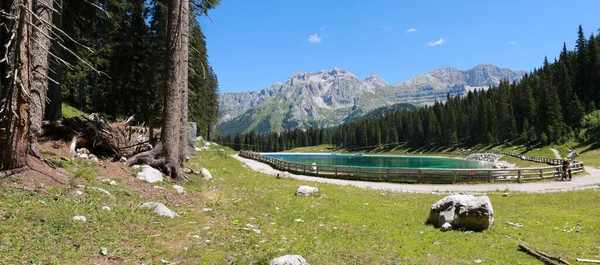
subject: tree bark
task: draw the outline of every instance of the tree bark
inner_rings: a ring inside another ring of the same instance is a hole
[[[32,30],[31,55],[31,65],[32,77],[30,113],[29,149],[31,154],[36,156],[41,157],[36,147],[37,139],[41,134],[42,121],[45,105],[48,86],[48,53],[51,43],[50,35],[53,28],[45,22],[51,22],[52,13],[51,8],[54,0],[37,0],[33,10],[38,18],[34,19]]]
[[[8,73],[10,77],[2,90],[6,89],[6,97],[1,99],[0,110],[0,154],[0,170],[7,170],[22,167],[27,164],[27,154],[29,130],[30,126],[29,118],[30,96],[31,89],[30,78],[30,63],[29,59],[30,47],[30,28],[26,21],[31,21],[31,16],[27,10],[32,8],[32,0],[13,0],[10,10],[10,14],[18,15],[17,20],[12,22],[10,26],[17,33],[13,43],[8,49]]]
[[[181,0],[180,6],[181,10],[179,14],[181,20],[179,25],[181,34],[184,44],[179,52],[181,53],[182,60],[181,64],[182,68],[181,70],[182,82],[180,87],[181,91],[180,136],[179,143],[179,165],[183,166],[187,158],[188,142],[188,90],[188,60],[189,52],[188,54],[189,34],[189,0]]]

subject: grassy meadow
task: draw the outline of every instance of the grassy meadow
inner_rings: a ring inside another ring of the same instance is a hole
[[[99,182],[93,166],[76,160],[58,164],[75,173],[71,182],[105,189],[114,195],[115,199],[88,188],[80,197],[67,188],[42,187],[33,191],[18,188],[19,178],[4,179],[0,185],[0,264],[89,264],[94,263],[171,264],[268,264],[270,259],[286,254],[300,254],[311,264],[473,264],[480,260],[485,264],[541,264],[534,258],[516,249],[521,242],[534,249],[575,262],[575,258],[600,259],[600,189],[544,194],[511,193],[507,198],[502,196],[503,190],[489,195],[495,211],[495,222],[490,230],[478,233],[463,231],[442,232],[424,223],[428,215],[429,207],[445,195],[398,193],[287,179],[282,179],[256,172],[229,156],[236,152],[225,148],[225,152],[218,152],[219,146],[211,146],[210,150],[198,153],[198,157],[189,161],[188,166],[197,169],[205,167],[211,171],[214,180],[206,181],[192,174],[188,183],[177,183],[186,189],[187,195],[177,194],[169,181],[156,185],[137,181],[132,172],[114,186]],[[136,207],[147,201],[161,202],[182,216],[171,219],[158,216]],[[305,198],[295,196],[294,192],[299,185],[312,185],[320,188],[319,196]],[[88,218],[86,223],[73,220],[74,215],[83,215]],[[524,227],[518,228],[506,222],[519,223]],[[110,211],[102,210],[102,206],[110,206]]]

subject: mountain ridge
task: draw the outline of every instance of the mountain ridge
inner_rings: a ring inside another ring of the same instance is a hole
[[[448,93],[461,95],[473,89],[499,85],[500,80],[518,81],[527,71],[516,71],[491,64],[480,64],[464,71],[449,67],[439,68],[395,84],[389,84],[378,74],[372,73],[363,80],[354,74],[338,67],[314,72],[295,72],[289,75],[287,80],[283,83],[278,82],[264,89],[247,92],[223,93],[219,94],[220,107],[219,114],[219,129],[222,135],[240,133],[255,129],[262,133],[300,128],[305,129],[311,126],[328,127],[337,125],[365,114],[374,109],[399,103],[423,104],[427,105],[435,100],[443,100]]]

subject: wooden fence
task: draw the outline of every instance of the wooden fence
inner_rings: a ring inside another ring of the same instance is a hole
[[[551,158],[535,156],[529,156],[514,152],[501,150],[490,150],[486,152],[493,153],[498,153],[520,158],[524,160],[532,161],[536,162],[545,163],[551,165],[562,165],[563,161],[563,159]],[[574,163],[582,163],[580,162],[574,161]]]
[[[455,183],[478,182],[501,182],[512,181],[519,182],[550,179],[557,173],[561,172],[561,166],[555,165],[541,167],[519,168],[491,169],[442,169],[420,168],[398,168],[343,166],[315,165],[294,162],[290,162],[268,156],[264,156],[260,153],[241,150],[240,156],[269,164],[276,169],[296,174],[341,179],[371,181],[393,182],[408,183]],[[583,171],[583,162],[576,162],[571,165],[572,174],[578,173]]]

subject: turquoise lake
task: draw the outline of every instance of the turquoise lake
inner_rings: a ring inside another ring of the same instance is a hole
[[[390,167],[413,168],[429,168],[452,169],[464,169],[487,168],[492,168],[493,163],[453,158],[431,157],[407,156],[390,156],[368,155],[323,154],[293,154],[271,153],[263,153],[262,155],[290,162],[295,162],[307,164],[327,165],[348,166],[371,167]]]

